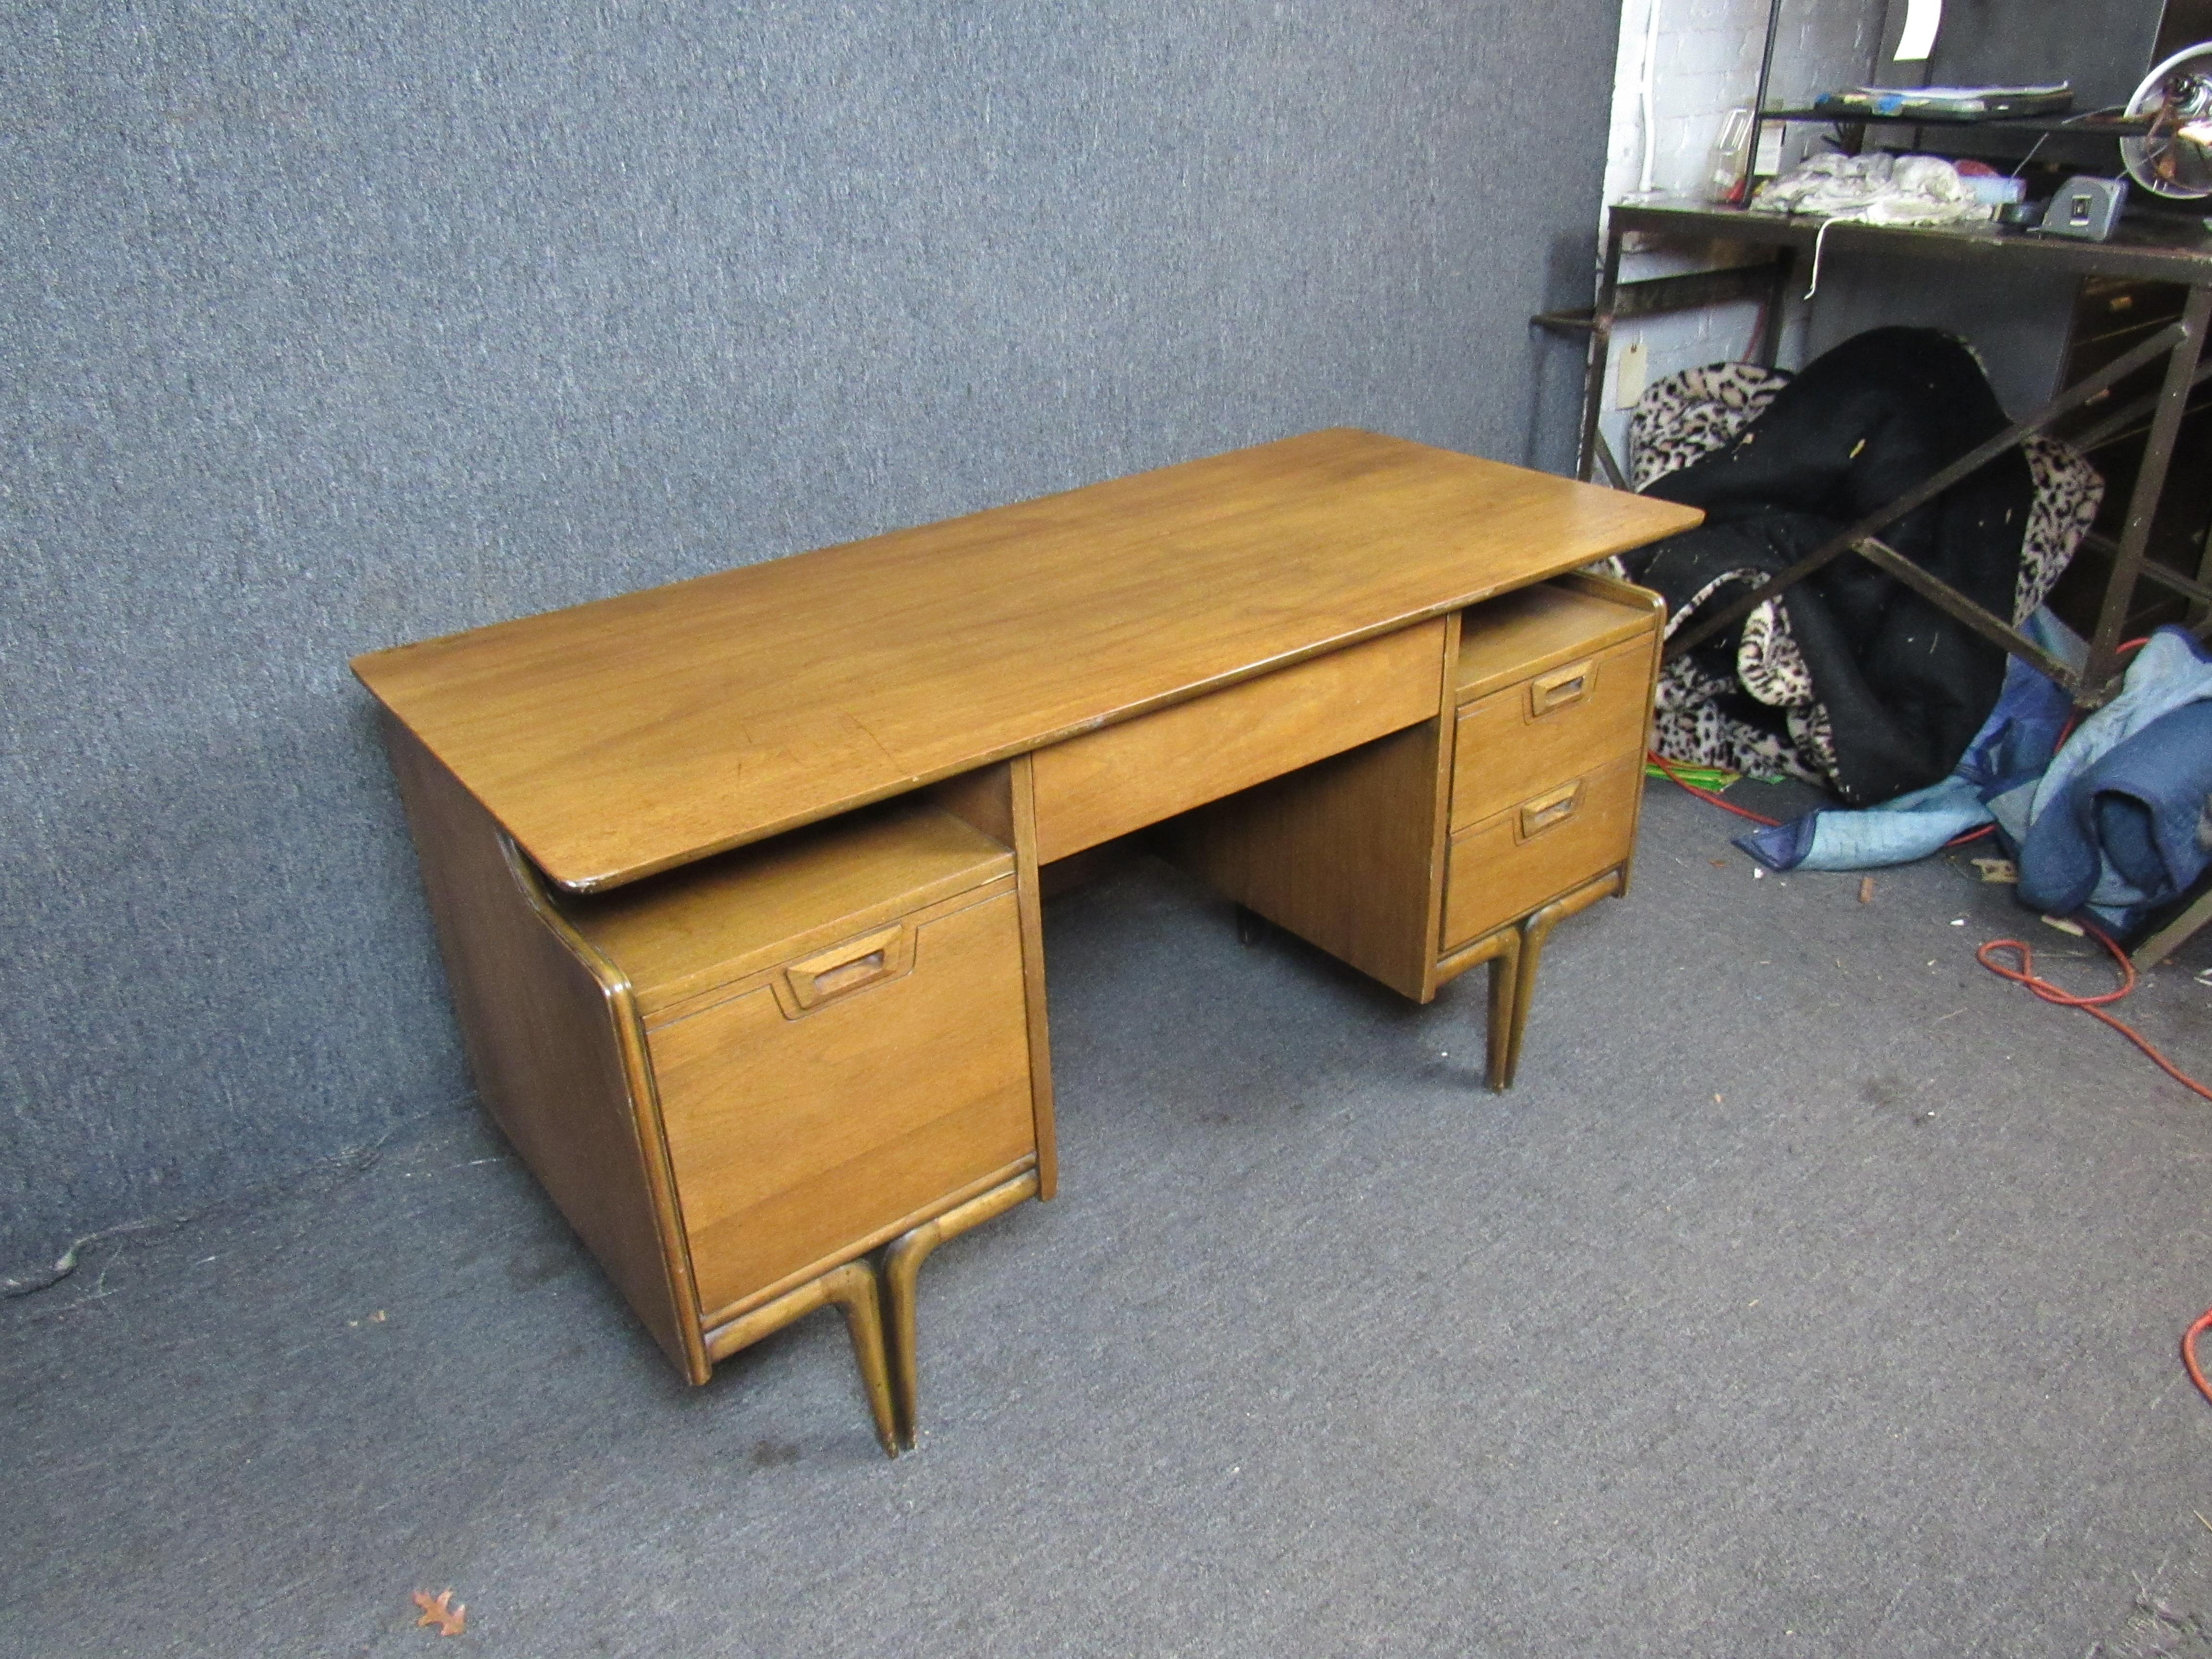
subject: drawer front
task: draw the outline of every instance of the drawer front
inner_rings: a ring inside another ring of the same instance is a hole
[[[873,1245],[894,1224],[1036,1152],[1016,898],[1006,893],[907,929],[882,929],[793,964],[769,984],[650,1032],[647,1041],[702,1310],[713,1323],[737,1304],[827,1258]]]
[[[1630,852],[1642,775],[1639,760],[1631,758],[1528,796],[1452,838],[1446,882],[1443,949],[1447,952],[1525,915],[1540,906],[1626,860]]]
[[[1442,702],[1444,624],[1441,620],[1399,631],[1038,750],[1033,761],[1039,859],[1049,862],[1435,716]]]
[[[1459,712],[1455,744],[1451,823],[1455,830],[1470,826],[1546,787],[1560,784],[1644,749],[1656,639],[1649,635],[1557,666],[1468,704]]]

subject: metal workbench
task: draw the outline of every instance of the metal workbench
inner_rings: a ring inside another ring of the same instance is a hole
[[[2101,705],[2118,689],[2121,635],[2139,581],[2149,580],[2187,599],[2191,626],[2201,636],[2212,632],[2212,537],[2192,576],[2144,556],[2191,389],[2212,375],[2212,358],[2202,351],[2212,318],[2212,234],[2184,219],[2147,224],[2124,221],[2112,240],[2099,243],[1981,227],[1886,228],[1684,203],[1624,204],[1611,208],[1597,296],[1590,312],[1547,313],[1535,320],[1547,327],[1588,331],[1589,343],[1577,476],[1588,480],[1601,464],[1617,486],[1628,487],[1598,429],[1612,331],[1617,322],[1746,298],[1765,302],[1759,361],[1772,367],[1790,281],[1809,259],[1849,250],[1885,257],[2172,283],[2188,289],[2181,316],[2103,368],[2063,389],[2039,408],[1749,592],[1677,634],[1667,648],[1670,659],[1709,639],[1787,587],[1848,552],[1877,564],[1968,627],[2051,675],[2083,708]],[[1891,525],[2008,449],[2095,399],[2160,356],[2166,361],[2160,390],[2110,412],[2069,441],[2086,449],[2149,416],[2147,444],[2117,542],[2105,545],[2113,562],[2080,672],[2051,658],[2010,624],[1896,554],[1880,537]],[[1624,240],[1635,234],[1675,242],[1731,243],[1771,249],[1771,258],[1759,263],[1626,283],[1619,280]],[[2157,960],[2212,917],[2212,892],[2138,951],[2138,960]]]

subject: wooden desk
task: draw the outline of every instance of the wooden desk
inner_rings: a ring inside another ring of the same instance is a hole
[[[1171,847],[1227,891],[1419,1000],[1467,966],[1493,963],[1492,1080],[1508,1079],[1531,975],[1515,975],[1529,930],[1625,884],[1657,617],[1638,591],[1584,583],[1515,602],[1511,627],[1462,635],[1468,608],[1696,523],[1694,511],[1358,431],[1325,431],[904,532],[361,657],[353,667],[381,703],[469,1052],[487,1106],[678,1365],[702,1382],[716,1359],[829,1300],[845,1308],[886,1445],[913,1432],[913,1272],[937,1240],[1055,1184],[1038,866],[1138,828],[1172,819]],[[1513,723],[1538,717],[1585,732],[1553,754]],[[878,1295],[888,1301],[896,1385],[884,1374]]]

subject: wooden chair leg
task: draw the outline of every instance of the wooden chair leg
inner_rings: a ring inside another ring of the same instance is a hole
[[[917,1298],[920,1266],[940,1243],[973,1228],[1038,1193],[1038,1175],[1031,1170],[891,1240],[884,1250],[881,1279],[891,1352],[890,1373],[896,1401],[898,1438],[907,1448],[915,1445],[918,1419]]]
[[[1531,913],[1521,925],[1522,939],[1510,1013],[1503,1079],[1492,1087],[1510,1089],[1517,1069],[1542,950],[1553,927],[1598,901],[1620,890],[1623,872],[1618,868]]]
[[[878,1273],[871,1262],[862,1259],[845,1264],[707,1334],[707,1347],[710,1359],[720,1360],[827,1304],[836,1304],[843,1313],[863,1388],[880,1443],[891,1457],[898,1455],[891,1381],[886,1357]]]

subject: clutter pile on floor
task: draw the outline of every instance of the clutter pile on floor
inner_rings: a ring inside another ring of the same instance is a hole
[[[2212,860],[2212,656],[2184,629],[2160,628],[2131,659],[2121,696],[2073,727],[2067,693],[1867,561],[1842,558],[1667,665],[1660,687],[1654,747],[1674,762],[1816,783],[1844,804],[1743,836],[1738,843],[1771,869],[1856,870],[1911,860],[1988,824],[2018,864],[2022,902],[2051,915],[2084,913],[2118,933],[2134,933],[2191,887]],[[1853,337],[1794,375],[1736,363],[1692,370],[1656,383],[1638,404],[1631,424],[1631,473],[1638,489],[1705,509],[1705,525],[1626,556],[1620,570],[1667,598],[1669,635],[1765,579],[2004,428],[2007,420],[1969,347],[1936,331],[1887,327]],[[1895,524],[1885,538],[1899,552],[2014,625],[2056,659],[2078,666],[2085,644],[2043,605],[2097,514],[2104,483],[2083,457],[2057,440],[2034,437]]]

